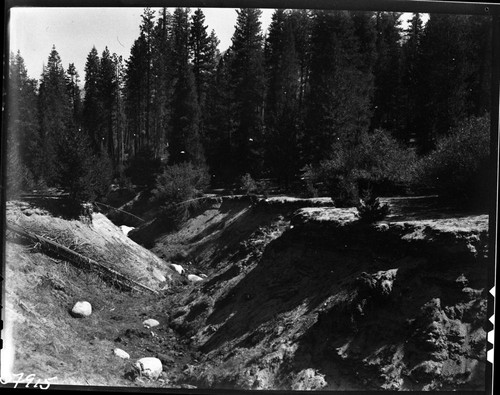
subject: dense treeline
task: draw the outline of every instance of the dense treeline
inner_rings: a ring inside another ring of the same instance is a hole
[[[281,187],[290,190],[301,176],[305,176],[311,193],[318,193],[313,180],[329,185],[331,194],[347,193],[346,203],[356,197],[362,185],[370,188],[406,181],[419,158],[432,154],[439,144],[471,117],[485,117],[489,110],[491,62],[490,22],[486,17],[431,14],[425,25],[418,13],[403,27],[400,13],[309,10],[275,10],[268,32],[262,32],[259,9],[239,9],[231,47],[221,54],[215,32],[208,32],[203,11],[183,8],[153,10],[146,7],[140,20],[140,34],[132,46],[129,58],[125,60],[105,48],[101,54],[95,47],[88,53],[82,92],[80,76],[72,63],[65,70],[54,46],[39,81],[30,79],[20,53],[11,56],[9,82],[9,145],[21,149],[9,151],[10,174],[16,174],[9,182],[12,191],[37,186],[58,186],[68,189],[76,198],[92,200],[104,196],[112,180],[158,188],[157,175],[172,168],[186,179],[186,171],[207,172],[212,186],[227,186],[243,178],[275,179]],[[170,179],[164,174],[158,180]]]

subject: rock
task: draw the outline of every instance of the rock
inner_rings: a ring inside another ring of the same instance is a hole
[[[173,264],[170,264],[170,267],[176,271],[179,275],[185,274],[185,270],[181,265],[175,264],[171,263]]]
[[[156,327],[156,326],[160,325],[159,321],[158,321],[154,319],[148,319],[143,322],[143,325],[148,328]]]
[[[120,228],[126,237],[127,235],[128,237],[128,233],[132,230],[136,228],[133,227],[125,226],[126,225],[121,225]]]
[[[123,350],[119,348],[115,348],[113,351],[114,355],[115,355],[123,359],[129,359],[130,357],[130,355],[126,352]]]
[[[193,274],[189,274],[187,277],[190,282],[198,282],[203,281],[203,278],[199,276]]]
[[[319,390],[328,385],[324,378],[324,375],[317,372],[316,370],[310,368],[300,371],[294,379],[292,383],[291,389],[295,391],[310,390]]]
[[[397,275],[398,269],[392,269],[385,271],[381,271],[371,274],[364,272],[355,280],[359,286],[361,291],[367,295],[383,297],[388,297],[392,292],[393,288],[393,284],[395,280]]]
[[[86,317],[90,316],[92,312],[92,308],[90,303],[86,301],[78,301],[74,306],[72,309],[72,314],[76,317]]]
[[[143,376],[154,380],[158,378],[162,372],[163,368],[161,361],[157,358],[153,357],[146,357],[138,360],[135,364],[135,366],[138,371],[140,376]]]
[[[414,367],[410,372],[411,377],[418,381],[427,381],[432,379],[441,375],[442,371],[443,364],[441,362],[431,361],[424,361]]]

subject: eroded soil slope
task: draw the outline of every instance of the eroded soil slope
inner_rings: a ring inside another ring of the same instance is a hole
[[[173,281],[173,272],[165,262],[154,254],[138,245],[129,238],[102,213],[93,213],[91,219],[65,216],[61,209],[63,204],[61,200],[56,198],[46,198],[38,202],[23,201],[7,202],[7,223],[16,225],[30,232],[60,244],[86,256],[154,290],[162,289]]]
[[[76,220],[63,219],[33,204],[11,207],[10,218],[54,236],[70,233],[79,245],[89,245],[96,258],[109,258],[109,252],[133,249],[138,261],[122,260],[123,272],[157,287],[159,294],[121,292],[96,277],[12,239],[7,243],[7,309],[12,325],[8,328],[16,346],[12,361],[14,370],[34,373],[44,378],[59,376],[58,382],[66,384],[198,388],[373,390],[380,389],[432,390],[436,389],[481,390],[485,386],[488,215],[410,215],[393,206],[394,215],[372,226],[358,222],[354,209],[334,209],[328,200],[273,199],[261,200],[237,198],[209,200],[179,231],[166,231],[160,220],[154,219],[132,232],[131,238],[148,243],[155,256],[127,238],[101,214],[94,214],[93,228]],[[141,380],[130,373],[136,359],[149,356],[161,358],[164,370],[158,381]],[[82,319],[72,318],[68,311],[76,300],[88,300],[95,307],[92,316]],[[191,283],[168,267],[171,262],[183,265],[187,273],[208,275],[202,282]],[[96,240],[95,224],[101,224],[116,245],[108,250],[104,241]],[[128,352],[132,359],[124,361],[111,354],[116,346]],[[151,330],[141,324],[147,317],[159,320],[160,326]],[[169,279],[159,284],[158,273]],[[122,271],[119,259],[111,262]]]
[[[184,371],[186,381],[200,387],[263,389],[483,389],[485,380],[484,373],[486,356],[487,244],[488,217],[484,215],[405,221],[399,216],[373,226],[360,224],[353,209],[309,208],[288,211],[286,207],[261,203],[247,208],[248,212],[221,231],[218,237],[224,252],[194,242],[185,252],[186,261],[198,256],[197,269],[209,273],[209,278],[194,291],[173,296],[170,326],[192,341],[190,345],[202,353],[201,361],[188,365]],[[246,226],[253,219],[261,224],[251,232]],[[161,249],[161,241],[154,248]]]

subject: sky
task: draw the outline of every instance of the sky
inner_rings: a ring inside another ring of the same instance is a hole
[[[100,56],[107,45],[110,52],[122,56],[124,60],[129,58],[132,45],[139,35],[139,28],[144,8],[107,8],[103,7],[95,8],[71,7],[58,8],[54,7],[13,7],[8,24],[10,44],[10,50],[15,53],[19,50],[25,62],[28,73],[31,78],[39,79],[54,44],[61,58],[63,66],[67,70],[69,63],[74,63],[81,81],[85,78],[84,68],[87,56],[94,45]],[[237,15],[236,9],[226,8],[202,8],[206,18],[205,20],[209,32],[213,29],[220,41],[219,50],[224,51],[230,46],[235,27]],[[274,9],[262,9],[261,23],[263,33],[267,32]]]
[[[84,70],[86,58],[94,45],[100,55],[107,45],[110,52],[122,56],[124,60],[129,58],[131,47],[139,35],[139,28],[143,8],[80,8],[76,7],[56,8],[32,7],[16,7],[11,9],[11,15],[8,23],[10,44],[10,50],[15,53],[19,50],[23,58],[30,77],[39,79],[54,44],[60,56],[65,70],[70,63],[74,63],[82,81],[84,78]],[[209,32],[213,29],[220,41],[219,48],[222,52],[230,46],[237,15],[235,9],[223,8],[209,8],[202,9],[206,17],[205,21]],[[263,9],[261,20],[263,32],[267,31],[274,9]]]

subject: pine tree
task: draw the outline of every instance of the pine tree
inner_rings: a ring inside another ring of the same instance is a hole
[[[405,32],[404,42],[402,46],[401,75],[401,96],[403,103],[403,110],[401,114],[403,129],[406,134],[402,139],[413,146],[418,132],[421,136],[425,131],[419,122],[423,118],[419,115],[425,111],[422,107],[422,98],[425,93],[422,87],[421,54],[421,44],[423,33],[423,24],[421,16],[419,13],[413,15]],[[421,138],[426,141],[426,136]]]
[[[300,106],[299,108],[301,67],[295,47],[295,36],[293,18],[283,10],[276,10],[273,15],[265,47],[266,61],[267,89],[265,114],[266,134],[266,161],[273,175],[288,187],[295,173],[299,170],[297,158],[298,154],[298,135],[300,120]]]
[[[376,51],[377,57],[374,69],[374,95],[373,104],[374,110],[373,117],[371,121],[371,131],[380,128],[393,132],[400,132],[401,126],[400,114],[402,110],[401,95],[401,75],[400,71],[401,47],[400,42],[401,40],[400,13],[384,12],[377,12],[376,17],[376,30],[377,34],[376,45]],[[404,141],[406,136],[397,135],[400,139]]]
[[[128,122],[127,138],[128,144],[128,155],[133,156],[141,149],[150,150],[150,132],[152,115],[153,69],[154,25],[154,11],[146,7],[142,17],[142,22],[140,26],[140,35],[135,41],[131,49],[131,53],[127,63],[127,70],[125,78],[125,85],[126,111]]]
[[[199,128],[200,114],[193,73],[192,69],[189,63],[189,25],[188,21],[189,9],[178,8],[174,11],[173,18],[173,48],[175,71],[175,83],[172,104],[172,129],[169,144],[169,163],[174,164],[184,162],[190,162],[196,165],[200,165],[204,164],[204,156],[199,133]]]
[[[236,177],[248,173],[258,175],[262,174],[263,168],[263,113],[265,78],[264,80],[263,41],[260,22],[261,10],[245,8],[237,11],[237,22],[232,39],[230,68],[231,72],[231,87],[234,97],[234,112],[232,116],[233,127],[231,139],[232,160],[230,165],[234,170]]]
[[[213,30],[209,36],[205,22],[205,17],[201,9],[197,9],[191,17],[191,23],[189,39],[189,46],[191,53],[193,67],[193,71],[200,108],[203,112],[208,82],[215,71],[216,66],[217,48],[218,40]]]
[[[227,50],[219,60],[215,74],[208,89],[206,108],[205,135],[205,145],[208,164],[212,173],[212,177],[215,184],[221,186],[231,181],[234,176],[234,170],[228,164],[232,163],[231,133],[233,128],[231,115],[234,107],[233,93],[230,88],[230,71],[229,67],[231,55],[231,51]]]
[[[422,91],[421,106],[423,110],[420,114],[421,133],[418,135],[421,151],[426,152],[433,148],[436,142],[441,136],[446,135],[463,120],[471,115],[482,115],[487,107],[482,104],[476,104],[481,96],[490,96],[477,83],[484,79],[484,72],[488,67],[485,61],[489,57],[485,49],[483,40],[487,41],[488,31],[486,25],[474,25],[473,21],[481,21],[475,16],[431,14],[425,28],[421,43],[421,52],[420,67]]]
[[[82,100],[80,88],[79,84],[80,82],[78,73],[74,65],[74,63],[70,63],[67,70],[67,87],[70,100],[70,105],[72,109],[72,116],[73,122],[76,127],[81,128],[82,116]]]
[[[7,162],[6,172],[7,176],[7,197],[15,196],[22,190],[31,187],[32,176],[34,168],[33,160],[39,148],[38,132],[37,95],[37,81],[29,78],[25,63],[19,51],[15,55],[11,53],[9,61],[9,76],[7,90]]]
[[[314,14],[311,51],[311,59],[306,127],[307,134],[304,138],[304,158],[306,162],[316,164],[329,156],[334,143],[346,146],[356,144],[362,133],[367,130],[371,116],[371,101],[373,82],[372,67],[373,55],[365,50],[373,48],[371,18],[357,17],[346,11],[319,11]]]
[[[172,17],[166,8],[162,8],[155,26],[153,45],[153,58],[152,71],[153,75],[152,94],[152,115],[151,119],[152,125],[152,144],[155,157],[158,157],[165,161],[168,157],[167,146],[168,133],[170,128],[171,112],[171,103],[173,91],[173,80],[174,76],[173,67],[172,44],[171,40],[172,28]]]
[[[100,72],[100,61],[97,49],[94,46],[87,56],[85,68],[85,79],[84,88],[85,94],[83,104],[83,119],[82,121],[84,130],[88,136],[94,152],[98,152],[99,151],[102,138],[100,129],[102,124],[102,104],[100,98],[99,86]]]
[[[144,58],[145,84],[145,96],[146,106],[145,110],[144,139],[143,145],[149,146],[151,138],[151,115],[152,93],[153,89],[152,85],[153,81],[153,75],[152,71],[153,61],[154,33],[154,11],[149,8],[145,8],[142,18],[142,23],[140,27],[140,38],[142,39],[144,52],[143,54]]]
[[[144,119],[145,107],[144,103],[145,92],[144,88],[143,57],[143,42],[139,37],[134,43],[132,47],[130,56],[126,63],[125,84],[125,109],[127,120],[126,147],[126,152],[129,157],[133,157],[139,149],[140,137],[144,128]]]
[[[300,71],[299,84],[300,88],[299,93],[299,109],[301,118],[304,118],[305,106],[305,99],[307,92],[309,81],[311,46],[311,38],[312,20],[310,11],[306,10],[292,10],[290,13],[290,20],[292,24],[292,29],[294,33],[295,43],[295,49],[300,67]]]
[[[44,180],[49,185],[53,185],[57,182],[58,176],[56,167],[57,163],[57,147],[62,135],[65,133],[70,123],[72,114],[66,82],[65,73],[60,57],[54,45],[49,56],[47,65],[44,67],[40,85],[39,99],[40,139],[40,148],[36,155],[35,160],[36,178]]]
[[[115,165],[121,176],[123,169],[123,163],[125,159],[125,151],[126,143],[125,139],[126,123],[124,99],[124,66],[122,57],[113,53],[112,58],[114,67],[113,92],[112,119],[112,132],[116,139],[116,150],[114,159]]]
[[[114,134],[113,123],[113,112],[117,94],[115,81],[116,77],[116,66],[107,46],[101,55],[98,80],[98,86],[99,100],[101,104],[102,114],[102,119],[101,130],[102,130],[100,151],[106,151],[111,158],[115,158],[116,142],[116,138]]]

